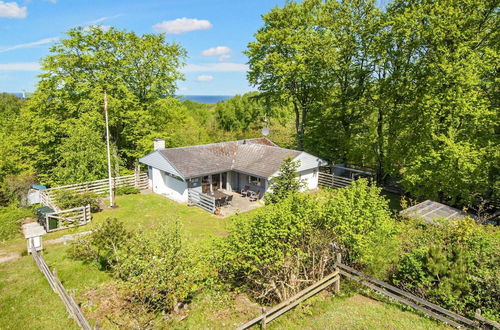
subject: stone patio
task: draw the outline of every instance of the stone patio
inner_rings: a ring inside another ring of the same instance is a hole
[[[239,193],[235,192],[224,192],[233,196],[233,199],[231,205],[221,206],[221,217],[227,217],[235,214],[249,211],[255,209],[264,205],[263,200],[254,201],[250,201],[250,198],[246,197],[242,197]]]

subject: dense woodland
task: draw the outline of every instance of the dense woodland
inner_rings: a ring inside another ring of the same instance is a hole
[[[393,181],[400,184],[409,198],[437,200],[478,212],[498,204],[500,188],[499,66],[500,27],[498,0],[395,0],[382,9],[372,1],[305,0],[299,3],[292,1],[263,15],[263,24],[246,50],[249,62],[248,81],[258,90],[212,105],[180,100],[174,95],[187,54],[180,44],[168,42],[163,34],[136,34],[128,31],[77,28],[69,31],[42,61],[42,72],[35,92],[27,100],[0,93],[0,204],[10,206],[0,208],[0,240],[15,237],[19,218],[30,212],[17,207],[31,183],[58,185],[105,178],[107,174],[103,97],[105,90],[108,97],[114,175],[131,173],[138,158],[151,151],[153,138],[165,138],[167,148],[261,136],[261,128],[271,128],[269,138],[282,147],[301,149],[336,163],[373,168],[380,186]],[[436,225],[401,218],[391,210],[379,187],[360,180],[347,188],[304,194],[296,192],[301,184],[294,181],[294,162],[287,161],[272,195],[265,198],[267,205],[247,216],[237,216],[227,236],[217,238],[214,243],[203,247],[187,245],[177,220],[159,229],[153,226],[142,232],[129,232],[121,221],[109,220],[95,229],[93,234],[76,242],[67,253],[72,259],[83,260],[110,275],[122,289],[123,303],[134,305],[132,320],[162,318],[206,289],[244,292],[254,301],[269,305],[284,299],[331,271],[333,262],[332,243],[347,264],[454,311],[471,316],[478,307],[491,319],[500,319],[500,257],[498,228],[468,219]]]
[[[3,188],[3,203],[8,203],[14,193],[6,186],[31,180],[51,185],[98,179],[106,176],[104,145],[103,91],[108,93],[114,173],[119,175],[130,171],[137,159],[151,150],[153,137],[165,137],[167,147],[187,145],[258,136],[262,127],[270,126],[272,139],[281,146],[302,149],[336,163],[360,165],[372,168],[380,182],[398,182],[414,197],[441,200],[459,206],[471,206],[476,209],[498,199],[500,162],[498,106],[499,21],[497,1],[393,1],[383,10],[370,1],[329,1],[309,0],[301,3],[291,2],[282,8],[275,8],[263,16],[263,26],[256,33],[247,50],[250,69],[247,79],[259,90],[212,106],[180,101],[174,97],[177,81],[184,78],[179,71],[187,56],[181,45],[166,41],[164,35],[145,34],[141,36],[125,31],[75,28],[51,49],[51,54],[42,60],[42,72],[35,93],[25,101],[9,95],[2,95],[0,182]]]

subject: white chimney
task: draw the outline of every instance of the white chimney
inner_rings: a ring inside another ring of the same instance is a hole
[[[154,141],[154,150],[164,149],[165,147],[165,140],[163,139],[155,138]]]

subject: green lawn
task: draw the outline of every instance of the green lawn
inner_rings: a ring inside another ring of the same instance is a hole
[[[30,256],[24,256],[16,260],[0,264],[0,329],[38,328],[43,329],[62,329],[75,328],[75,323],[69,318],[58,296],[52,291]],[[438,324],[410,312],[405,312],[394,306],[382,303],[360,296],[350,298],[340,297],[316,298],[272,323],[270,327],[279,329],[302,328],[407,328],[418,329],[441,328]],[[117,200],[118,208],[95,213],[91,224],[74,229],[48,234],[44,238],[44,242],[71,233],[87,231],[110,217],[118,218],[125,223],[128,229],[136,232],[150,230],[162,223],[168,223],[176,217],[180,220],[190,243],[200,245],[208,244],[214,237],[224,235],[230,218],[225,219],[214,216],[198,208],[177,204],[156,194],[119,196]],[[226,292],[217,292],[207,291],[195,297],[187,310],[164,322],[165,327],[178,329],[207,328],[232,328],[245,321],[252,318],[260,312],[260,307],[250,301],[242,295],[233,295]],[[50,268],[56,268],[59,277],[67,290],[71,292],[81,304],[91,323],[96,322],[91,318],[99,314],[101,328],[117,327],[106,321],[104,314],[89,295],[109,295],[106,286],[110,284],[112,279],[107,273],[99,271],[93,266],[68,258],[66,252],[68,246],[61,244],[52,244],[45,247],[44,256]],[[2,249],[19,252],[25,249],[25,241],[19,237],[5,244]]]

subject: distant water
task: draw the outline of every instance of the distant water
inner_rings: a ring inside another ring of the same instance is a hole
[[[234,96],[226,95],[186,95],[184,96],[180,96],[181,101],[182,100],[188,100],[200,103],[214,104],[225,100],[233,97]]]

